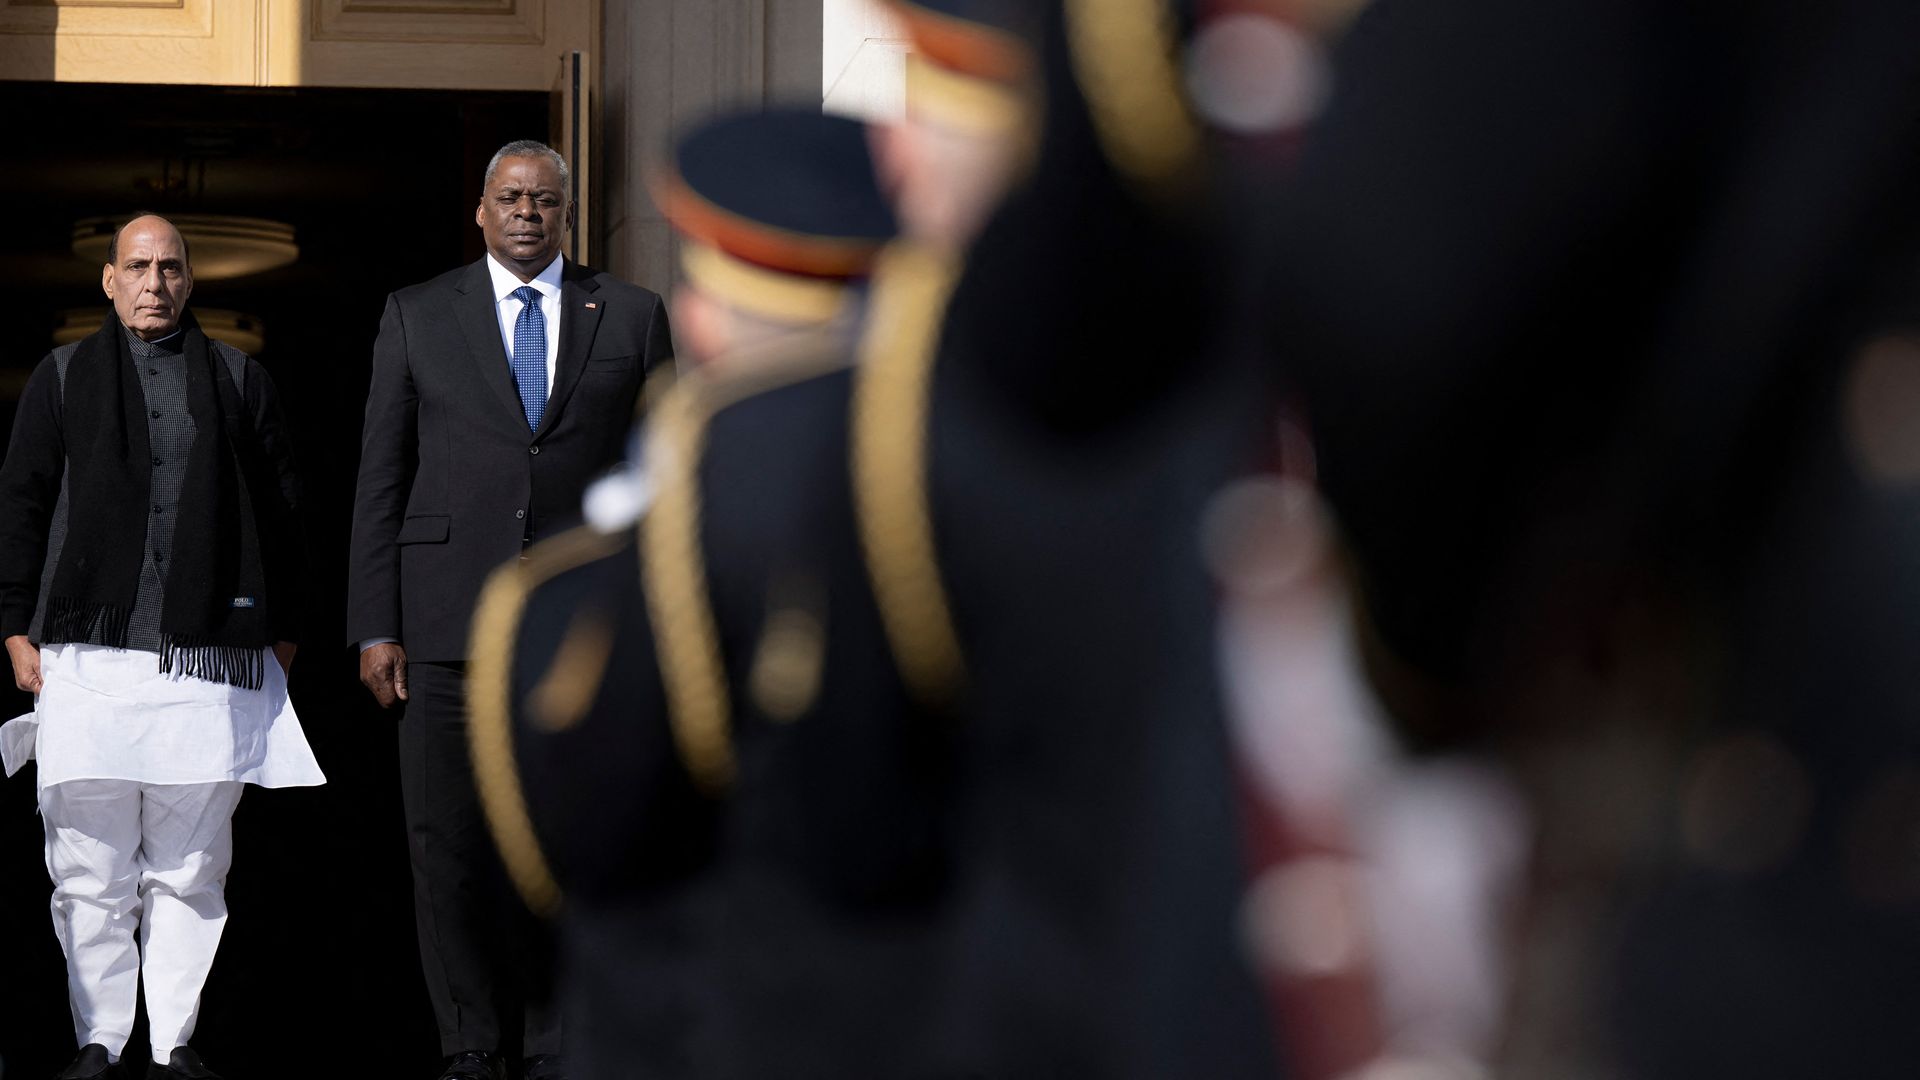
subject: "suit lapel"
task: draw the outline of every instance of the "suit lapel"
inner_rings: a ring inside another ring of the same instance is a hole
[[[511,410],[511,414],[524,428],[525,416],[502,339],[497,305],[494,299],[490,275],[484,258],[472,265],[456,287],[456,294],[452,301],[458,323],[467,341],[469,355],[475,363],[481,378]]]
[[[564,267],[560,304],[559,354],[556,360],[554,382],[540,427],[535,434],[536,439],[553,428],[579,381],[592,347],[604,305],[597,295],[597,286],[590,274],[568,261]]]

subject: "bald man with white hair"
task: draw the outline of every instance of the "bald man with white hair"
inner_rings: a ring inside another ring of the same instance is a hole
[[[288,699],[286,677],[296,646],[305,565],[289,440],[271,380],[255,360],[205,335],[186,307],[194,284],[186,240],[166,218],[141,214],[113,234],[101,284],[114,309],[97,334],[49,353],[26,385],[0,476],[0,626],[18,688],[35,694],[35,711],[0,728],[7,774],[35,758],[55,932],[63,949],[79,1053],[58,1080],[98,1080],[129,1075],[122,1061],[143,982],[155,1079],[218,1080],[188,1044],[227,913],[223,889],[232,855],[231,818],[244,786],[312,786],[325,782]]]

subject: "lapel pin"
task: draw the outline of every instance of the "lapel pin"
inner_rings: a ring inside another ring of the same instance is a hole
[[[585,307],[589,309],[596,309],[598,306],[597,302],[586,302]]]

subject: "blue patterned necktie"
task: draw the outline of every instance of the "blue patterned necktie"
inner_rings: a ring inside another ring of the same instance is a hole
[[[545,320],[541,308],[539,291],[530,286],[522,286],[510,294],[523,304],[514,324],[514,341],[511,366],[530,432],[539,428],[547,399],[546,338]]]

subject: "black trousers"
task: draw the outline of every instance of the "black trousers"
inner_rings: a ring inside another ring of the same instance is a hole
[[[561,1024],[553,993],[554,948],[551,928],[530,913],[510,886],[475,791],[468,744],[464,664],[416,663],[408,666],[409,699],[400,722],[401,784],[414,881],[416,916],[423,969],[445,1055],[471,1050],[511,1053],[517,1046],[506,1034],[519,1026],[518,1052],[525,1056],[561,1053]]]

